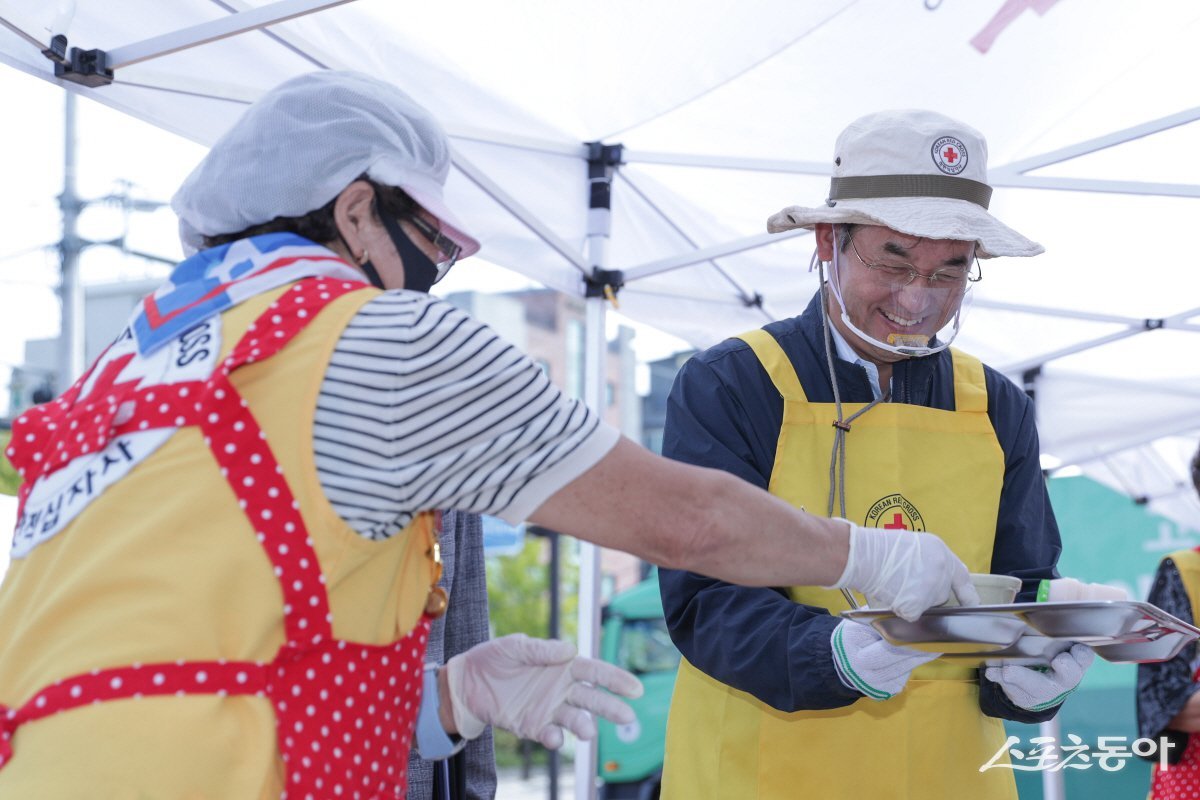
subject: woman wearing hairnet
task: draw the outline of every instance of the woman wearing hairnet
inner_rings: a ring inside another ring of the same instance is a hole
[[[138,309],[121,335],[71,390],[18,418],[8,455],[24,478],[11,568],[0,593],[0,797],[380,798],[404,796],[406,758],[414,741],[424,757],[444,758],[490,723],[558,747],[566,730],[593,736],[592,713],[627,722],[632,712],[615,695],[637,696],[641,684],[620,669],[575,655],[570,644],[514,636],[486,642],[427,672],[422,663],[430,620],[443,612],[435,509],[454,509],[537,523],[664,564],[756,585],[825,584],[851,587],[885,600],[910,619],[951,594],[972,601],[965,568],[933,534],[888,534],[807,515],[728,475],[659,459],[620,437],[579,402],[562,397],[532,362],[455,308],[424,293],[455,261],[479,249],[441,199],[449,161],[447,139],[433,119],[395,87],[364,75],[328,72],[290,79],[249,108],[182,185],[173,202],[190,255]]]

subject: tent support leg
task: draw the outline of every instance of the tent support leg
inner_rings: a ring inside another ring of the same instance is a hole
[[[590,188],[588,219],[587,255],[592,272],[585,289],[586,302],[584,399],[588,406],[603,419],[606,408],[606,303],[614,300],[621,281],[620,273],[606,270],[611,229],[611,190],[614,173],[621,162],[622,146],[590,142],[588,164]],[[600,625],[600,549],[590,543],[580,542],[578,641],[579,653],[589,657],[598,657]],[[574,765],[575,800],[591,800],[596,796],[597,768],[597,749],[595,740],[577,747]]]

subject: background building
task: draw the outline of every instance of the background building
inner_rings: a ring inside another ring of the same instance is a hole
[[[642,417],[642,444],[653,452],[661,454],[668,396],[678,370],[696,351],[689,350],[676,353],[669,357],[646,363],[649,373],[649,391],[642,399],[641,413]]]

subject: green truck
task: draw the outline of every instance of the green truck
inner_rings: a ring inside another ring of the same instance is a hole
[[[667,716],[681,655],[671,641],[665,623],[656,569],[640,583],[612,597],[602,612],[601,658],[637,674],[646,689],[643,696],[630,702],[638,718],[630,725],[615,725],[603,719],[598,719],[598,771],[602,781],[601,800],[650,800],[658,797],[662,771]]]

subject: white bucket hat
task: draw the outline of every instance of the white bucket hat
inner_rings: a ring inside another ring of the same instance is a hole
[[[358,72],[320,71],[293,78],[274,88],[246,110],[189,175],[171,201],[180,220],[180,237],[188,254],[203,248],[203,237],[235,233],[280,217],[297,217],[324,206],[363,173],[379,184],[400,188],[441,222],[441,231],[462,248],[461,259],[479,251],[479,242],[468,234],[443,201],[443,187],[451,164],[448,140],[440,125],[427,111],[394,85]]]
[[[1045,249],[998,221],[987,212],[992,190],[987,183],[987,147],[983,135],[966,125],[936,112],[920,110],[894,110],[867,115],[850,124],[837,139],[830,190],[825,206],[814,208],[791,206],[769,217],[767,228],[772,234],[795,228],[812,228],[818,223],[879,225],[916,237],[976,241],[979,258],[1002,256],[1035,256]]]

